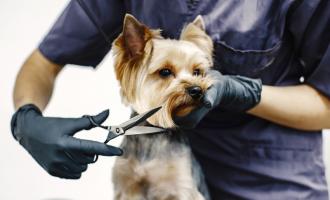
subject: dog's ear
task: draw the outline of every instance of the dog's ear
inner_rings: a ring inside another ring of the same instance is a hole
[[[123,30],[121,34],[115,39],[112,45],[113,54],[115,57],[114,61],[115,69],[116,76],[120,83],[121,87],[122,96],[125,98],[124,102],[133,102],[135,98],[135,90],[137,79],[139,76],[140,71],[144,58],[150,58],[147,56],[151,54],[153,47],[152,38],[161,38],[160,34],[160,30],[154,30],[150,29],[145,25],[140,22],[131,15],[130,14],[126,14],[124,19]]]
[[[205,31],[205,24],[203,19],[201,15],[198,15],[192,23],[194,25],[204,31]]]
[[[131,58],[132,57],[144,55],[143,54],[146,43],[152,36],[151,32],[146,26],[141,23],[131,15],[130,14],[126,14],[124,20],[123,30],[122,35],[123,39],[123,43],[125,50]]]
[[[205,25],[202,16],[198,15],[194,21],[190,23],[182,30],[180,38],[182,40],[190,41],[196,45],[204,51],[205,51],[209,54],[208,55],[212,56],[213,47],[213,43],[210,37],[206,34],[205,29]]]

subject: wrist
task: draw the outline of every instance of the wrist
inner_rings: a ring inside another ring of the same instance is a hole
[[[254,107],[260,103],[262,87],[261,79],[255,79],[241,76],[227,75],[226,85],[224,93],[225,94],[223,99],[221,99],[219,106],[224,108],[224,110],[235,112],[244,112]]]
[[[11,121],[10,126],[11,124],[11,130],[13,137],[17,140],[19,140],[19,138],[17,138],[18,127],[17,126],[18,123],[21,118],[20,116],[25,113],[32,110],[37,113],[37,114],[42,115],[42,113],[41,111],[36,105],[32,104],[28,104],[21,106],[13,115]]]

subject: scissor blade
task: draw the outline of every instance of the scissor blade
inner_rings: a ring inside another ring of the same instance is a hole
[[[124,131],[126,131],[131,128],[137,125],[143,121],[144,121],[155,113],[160,109],[162,108],[160,107],[156,107],[158,108],[155,108],[149,111],[142,114],[138,115],[123,123],[119,125]]]
[[[154,127],[140,126],[136,126],[134,127],[133,127],[127,130],[124,134],[125,135],[135,135],[146,134],[161,133],[165,133],[166,131],[165,129]]]

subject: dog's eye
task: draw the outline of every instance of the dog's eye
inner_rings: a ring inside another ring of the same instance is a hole
[[[194,69],[193,72],[194,77],[195,76],[199,76],[201,73],[200,69],[196,68],[198,69]]]
[[[162,69],[159,71],[159,75],[163,77],[167,77],[171,75],[172,75],[172,71],[170,69],[164,68],[166,69]]]

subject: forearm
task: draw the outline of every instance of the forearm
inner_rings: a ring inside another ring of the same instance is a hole
[[[303,130],[318,130],[330,128],[330,100],[308,85],[298,85],[300,86],[277,87],[267,86],[263,86],[261,96],[261,100],[259,104],[247,112],[253,115],[257,116],[281,125]]]
[[[14,92],[13,96],[15,109],[16,109],[23,105],[31,103],[34,104],[42,110],[46,107],[52,94],[54,84],[56,77],[61,70],[62,66],[53,63],[48,60],[36,49],[25,62],[18,73],[15,85]]]

